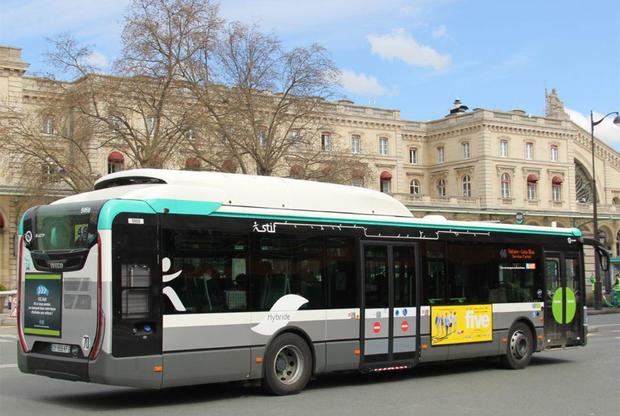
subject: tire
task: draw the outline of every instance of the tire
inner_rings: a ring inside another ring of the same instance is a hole
[[[505,356],[501,356],[501,362],[503,366],[509,369],[523,369],[529,364],[534,350],[534,341],[532,333],[529,327],[524,322],[516,322],[509,331],[509,333]]]
[[[310,379],[313,367],[311,351],[307,343],[298,335],[291,333],[286,333],[277,337],[269,346],[266,351],[264,362],[262,387],[267,393],[277,395],[283,395],[296,394],[302,391],[305,387]]]

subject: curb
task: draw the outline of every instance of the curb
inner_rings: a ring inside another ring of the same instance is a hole
[[[620,313],[620,308],[616,307],[605,307],[599,310],[593,309],[588,308],[587,311],[588,316],[597,315],[615,314]]]

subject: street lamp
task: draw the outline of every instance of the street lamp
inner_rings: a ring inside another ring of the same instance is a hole
[[[594,127],[602,122],[606,118],[611,115],[616,115],[613,121],[613,124],[620,125],[620,112],[610,112],[597,121],[594,121],[593,113],[592,110],[590,116],[591,126],[591,145],[592,167],[592,183],[593,205],[593,234],[596,239],[598,235],[597,201],[595,165],[595,150]],[[594,305],[595,309],[600,310],[602,307],[602,287],[600,273],[599,257],[597,249],[595,251],[595,276]]]

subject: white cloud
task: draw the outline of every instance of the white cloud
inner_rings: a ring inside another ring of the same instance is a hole
[[[350,93],[364,95],[378,96],[390,94],[390,91],[379,83],[375,77],[369,76],[363,73],[355,73],[354,71],[346,70],[342,70],[341,75],[340,82],[345,90]]]
[[[432,37],[435,38],[442,38],[446,36],[447,34],[447,28],[445,25],[441,25],[433,30],[432,33]]]
[[[97,51],[93,51],[86,59],[86,63],[96,68],[103,70],[107,69],[109,65],[109,61],[107,57],[103,54]]]
[[[620,149],[620,126],[614,124],[613,121],[616,116],[612,115],[607,117],[604,121],[597,125],[594,129],[595,137],[605,142],[609,145],[617,149]],[[590,133],[591,127],[590,116],[565,107],[565,111],[569,116],[572,121]],[[593,112],[594,120],[596,121],[601,119],[605,114]]]
[[[441,70],[445,68],[449,65],[451,59],[449,55],[445,54],[441,54],[429,46],[421,45],[407,32],[403,29],[395,29],[391,33],[383,35],[369,35],[368,40],[371,45],[371,49],[373,53],[387,60],[398,59],[412,66],[431,67],[437,70]]]

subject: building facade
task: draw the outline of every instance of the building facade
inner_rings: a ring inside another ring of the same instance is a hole
[[[425,122],[402,120],[399,111],[356,105],[348,100],[326,103],[328,110],[325,130],[319,136],[323,141],[336,142],[369,165],[373,174],[353,183],[389,193],[403,202],[417,217],[436,213],[455,220],[476,220],[537,225],[581,228],[586,234],[592,234],[592,200],[597,194],[600,236],[616,256],[620,255],[620,154],[600,140],[595,141],[596,192],[591,187],[592,158],[590,134],[569,119],[556,92],[552,90],[546,97],[546,115],[532,117],[522,110],[500,111],[475,108],[471,111],[457,99],[444,118]],[[9,288],[15,285],[15,236],[18,219],[25,208],[21,202],[27,192],[10,178],[11,165],[5,151],[0,158],[0,282]],[[10,107],[23,112],[34,111],[39,97],[43,95],[42,80],[26,75],[27,64],[22,61],[20,48],[0,47],[0,120]],[[92,152],[92,162],[101,175],[130,167],[121,152],[109,149]],[[170,168],[188,168],[186,163],[171,162]],[[588,276],[592,267],[591,263],[586,265]]]

